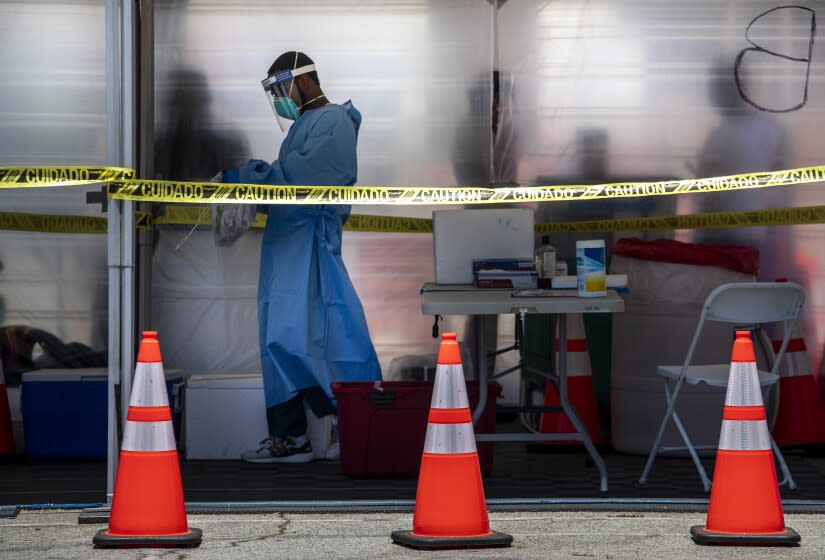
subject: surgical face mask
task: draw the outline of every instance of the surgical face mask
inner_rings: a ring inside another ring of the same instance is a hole
[[[273,107],[277,115],[283,118],[294,121],[299,117],[299,108],[293,99],[289,97],[273,97]]]

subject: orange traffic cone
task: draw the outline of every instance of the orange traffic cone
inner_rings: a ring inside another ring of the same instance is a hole
[[[160,350],[156,332],[143,332],[121,449],[108,530],[100,530],[92,540],[97,547],[197,547],[201,542],[202,530],[188,527],[177,453]]]
[[[817,390],[816,383],[804,340],[796,327],[785,351],[785,361],[780,369],[779,394],[779,404],[777,416],[772,433],[777,444],[782,446],[810,444],[825,441],[825,414]],[[774,352],[778,353],[781,346],[781,340],[773,342]],[[776,282],[787,282],[787,278],[779,278]]]
[[[418,549],[448,549],[507,547],[512,543],[512,536],[490,530],[471,416],[458,343],[455,333],[444,333],[440,348],[423,455],[421,463],[412,531],[394,531],[391,536],[394,543]]]
[[[784,545],[798,543],[801,537],[792,529],[785,526],[770,440],[751,338],[748,331],[737,331],[733,347],[732,359],[709,506],[705,526],[693,526],[690,531],[696,544],[771,544]]]
[[[599,415],[596,400],[583,319],[581,314],[569,314],[567,318],[567,333],[568,399],[585,426],[594,444],[602,444]],[[540,428],[541,433],[576,433],[575,428],[563,412],[542,413]],[[552,382],[548,379],[545,393],[544,406],[560,407],[560,398]],[[577,441],[550,441],[543,444],[578,445]],[[560,341],[555,339],[555,350],[558,364],[558,354],[560,347]]]
[[[12,454],[16,452],[8,396],[7,388],[5,382],[4,374],[1,361],[0,364],[0,454]]]

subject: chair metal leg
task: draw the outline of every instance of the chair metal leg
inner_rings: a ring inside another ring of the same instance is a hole
[[[649,473],[652,468],[652,464],[659,449],[662,438],[668,422],[675,410],[675,401],[682,383],[681,377],[677,382],[672,398],[670,395],[668,379],[664,381],[665,385],[665,392],[666,400],[668,404],[666,413],[663,418],[647,461],[638,483],[642,485],[646,484]]]
[[[705,492],[709,492],[711,488],[711,482],[703,466],[700,461],[699,457],[679,417],[677,412],[674,411],[673,416],[674,421],[686,445],[688,451],[692,458],[701,479]],[[666,392],[669,390],[666,386]]]
[[[771,446],[780,466],[780,468],[783,474],[783,480],[779,482],[779,486],[787,485],[790,490],[795,490],[797,486],[791,475],[783,456],[774,440],[773,436],[771,434]]]

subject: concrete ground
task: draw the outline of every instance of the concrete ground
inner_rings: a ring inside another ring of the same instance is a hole
[[[689,526],[704,523],[704,514],[579,512],[575,513],[494,513],[490,514],[491,528],[514,536],[513,548],[464,551],[423,552],[402,548],[391,543],[390,534],[393,530],[411,528],[412,516],[408,514],[305,514],[189,515],[189,525],[203,529],[203,542],[199,549],[162,550],[158,549],[94,550],[91,543],[94,532],[105,526],[77,525],[77,511],[23,511],[14,519],[0,519],[0,559],[23,559],[126,558],[133,559],[166,558],[178,560],[230,558],[259,559],[288,558],[292,559],[447,558],[557,559],[730,559],[825,558],[825,518],[821,515],[786,515],[786,523],[802,535],[802,546],[791,548],[759,548],[703,547],[694,544],[689,537]]]

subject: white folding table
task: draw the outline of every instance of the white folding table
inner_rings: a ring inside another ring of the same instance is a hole
[[[610,289],[605,297],[593,298],[578,298],[574,290],[550,290],[547,295],[535,297],[514,297],[514,290],[501,290],[479,289],[469,285],[441,285],[429,283],[421,287],[422,311],[425,315],[471,315],[476,321],[479,334],[484,332],[484,323],[487,315],[514,314],[523,318],[527,313],[550,314],[558,315],[559,359],[557,382],[561,410],[566,414],[577,433],[559,434],[476,434],[477,441],[581,441],[600,472],[600,490],[606,493],[608,484],[606,467],[581,420],[568,399],[567,390],[567,340],[566,317],[567,313],[611,313],[624,311],[624,300],[614,291]],[[488,377],[486,364],[487,350],[484,346],[484,337],[480,336],[476,367],[479,379],[479,400],[473,413],[473,422],[477,422],[484,410],[487,400],[487,389]],[[553,334],[547,344],[554,348]]]

